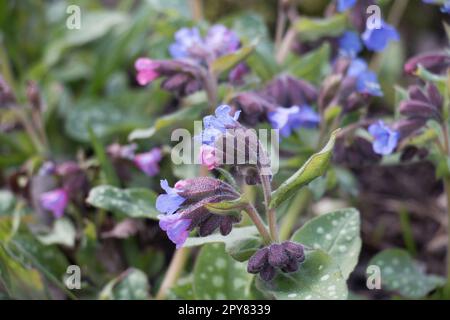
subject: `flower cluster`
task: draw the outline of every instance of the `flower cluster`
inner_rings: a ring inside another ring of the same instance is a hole
[[[160,220],[160,226],[167,234],[170,240],[175,243],[177,248],[180,248],[186,240],[191,230],[198,228],[199,236],[205,236],[211,234],[214,230],[219,229],[222,235],[226,235],[230,233],[232,228],[232,224],[240,221],[240,215],[220,215],[212,213],[208,210],[207,205],[213,203],[224,201],[230,201],[238,199],[239,195],[230,185],[223,181],[217,179],[206,177],[195,178],[178,181],[173,188],[169,187],[167,180],[161,180],[161,187],[166,193],[158,196],[156,204],[156,209],[164,214],[157,216]]]
[[[249,260],[247,269],[249,273],[259,274],[262,279],[266,281],[270,281],[275,277],[277,268],[283,272],[288,273],[298,271],[299,264],[303,262],[305,258],[304,253],[304,249],[302,245],[291,241],[286,241],[280,244],[275,243],[263,248],[259,249]]]

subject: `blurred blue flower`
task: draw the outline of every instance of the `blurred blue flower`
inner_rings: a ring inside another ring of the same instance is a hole
[[[380,120],[376,123],[370,125],[368,129],[369,133],[373,136],[374,140],[372,146],[375,153],[383,155],[387,155],[391,154],[396,147],[398,143],[400,135],[398,131],[393,130],[386,126],[383,121]]]
[[[169,51],[172,57],[176,59],[185,58],[189,57],[191,54],[191,50],[196,47],[203,47],[203,41],[200,35],[199,29],[195,27],[192,28],[182,28],[177,31],[174,36],[175,40],[176,41],[169,46]]]
[[[352,8],[356,3],[356,0],[337,0],[337,8],[338,12],[342,12],[347,10],[348,9]]]
[[[191,224],[191,220],[189,219],[182,218],[181,214],[175,213],[177,214],[158,215],[159,220],[159,225],[162,230],[166,231],[167,235],[172,242],[176,244],[177,249],[181,248],[187,238],[189,234],[188,228],[189,228]]]
[[[362,39],[366,47],[370,50],[378,52],[384,50],[387,45],[390,41],[398,41],[400,38],[398,33],[394,27],[382,21],[380,29],[374,29],[376,28],[370,29],[368,27],[362,35]]]
[[[351,31],[346,31],[339,39],[339,50],[342,55],[347,56],[352,58],[357,57],[358,53],[362,51],[362,43],[359,36],[357,32]]]
[[[215,109],[215,115],[204,116],[203,121],[204,129],[202,133],[202,143],[208,145],[213,145],[215,141],[218,136],[225,133],[227,129],[231,129],[236,127],[239,125],[237,121],[240,115],[240,111],[235,112],[234,116],[230,116],[231,107],[227,105],[221,105]]]
[[[162,189],[166,191],[166,194],[159,195],[156,201],[156,209],[160,212],[170,214],[172,214],[180,208],[181,204],[183,204],[186,199],[178,194],[178,191],[176,187],[174,188],[169,187],[167,180],[161,180],[160,184]]]
[[[278,107],[276,110],[268,113],[268,117],[269,121],[273,127],[280,130],[280,136],[287,137],[291,134],[292,130],[302,127],[307,128],[312,128],[317,126],[320,121],[320,116],[309,106],[305,105],[300,107],[298,106],[293,106],[289,108]]]
[[[351,63],[349,67],[347,72],[347,76],[356,78],[356,87],[357,91],[364,94],[368,94],[374,96],[384,96],[382,91],[376,75],[373,71],[369,70],[367,64],[364,60],[360,59],[354,59]]]

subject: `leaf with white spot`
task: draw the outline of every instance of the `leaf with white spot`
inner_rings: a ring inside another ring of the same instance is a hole
[[[192,237],[187,239],[183,247],[191,247],[211,243],[224,243],[226,252],[232,256],[236,261],[246,261],[258,250],[262,243],[262,241],[255,226],[248,226],[250,227],[233,228],[230,234],[223,236],[219,234],[214,234],[204,237]]]
[[[155,219],[159,213],[155,208],[156,194],[150,190],[138,188],[122,189],[106,185],[96,187],[91,190],[86,201],[93,206],[99,208],[118,213],[135,218],[148,218]]]
[[[361,248],[360,227],[360,219],[359,212],[353,208],[346,208],[322,215],[309,221],[293,235],[291,240],[311,247],[315,249],[321,249],[327,252],[336,262],[339,266],[345,279],[347,279],[350,274],[356,266]]]
[[[198,256],[194,270],[194,293],[197,299],[210,300],[249,299],[249,288],[252,277],[246,270],[246,264],[235,261],[225,252],[224,245],[215,243],[204,245]]]
[[[147,278],[146,274],[142,271],[134,268],[130,268],[116,278],[110,281],[104,288],[101,292],[99,298],[103,300],[144,300],[149,298],[149,287]]]
[[[370,260],[369,265],[374,265],[379,267],[381,271],[381,280],[382,288],[385,289],[399,292],[403,297],[415,299],[423,297],[436,288],[445,284],[445,278],[434,275],[426,275],[413,260],[407,251],[400,249],[388,249],[379,253]]]
[[[343,300],[347,298],[348,292],[347,286],[339,267],[327,253],[321,250],[314,250],[305,252],[305,260],[300,266],[298,271],[294,273],[285,273],[279,272],[273,280],[269,282],[265,282],[258,277],[256,284],[259,290],[280,300]]]
[[[76,231],[71,221],[65,218],[55,220],[53,228],[49,233],[37,236],[38,240],[45,245],[58,244],[64,245],[69,247],[73,247],[75,243]]]

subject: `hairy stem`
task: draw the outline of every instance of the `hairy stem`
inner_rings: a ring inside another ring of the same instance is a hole
[[[275,241],[278,242],[279,240],[277,222],[276,213],[275,209],[271,208],[270,209],[271,195],[271,185],[269,175],[261,174],[260,173],[260,178],[262,186],[263,191],[266,210],[271,238]]]
[[[184,268],[184,266],[189,256],[190,248],[182,248],[175,251],[171,261],[168,269],[165,275],[162,283],[156,296],[156,300],[161,300],[165,299],[170,288],[172,288],[175,283],[179,277]]]
[[[266,227],[259,214],[255,208],[252,204],[248,204],[245,209],[245,210],[250,218],[253,222],[261,235],[266,245],[272,243],[272,238]]]

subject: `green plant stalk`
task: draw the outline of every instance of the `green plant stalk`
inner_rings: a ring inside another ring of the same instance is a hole
[[[273,241],[278,242],[279,242],[278,229],[277,222],[276,211],[274,208],[270,208],[271,196],[271,191],[272,193],[270,180],[268,175],[260,174],[260,178],[263,191],[266,210],[266,213],[268,221],[270,234]]]
[[[412,256],[415,256],[417,253],[416,245],[414,239],[408,212],[405,208],[403,208],[399,211],[400,223],[404,243],[407,249]]]
[[[252,204],[248,204],[245,209],[246,212],[255,225],[258,230],[258,231],[262,237],[265,244],[269,244],[273,242],[271,235],[267,230],[260,216],[255,208]]]
[[[156,296],[156,300],[162,300],[166,299],[168,291],[173,287],[180,275],[182,271],[189,256],[190,248],[182,248],[175,251],[171,261],[168,269],[165,275],[162,283]]]
[[[284,217],[281,223],[280,230],[280,234],[279,236],[281,241],[289,239],[291,235],[293,229],[297,220],[303,211],[304,212],[308,208],[311,198],[312,194],[308,188],[302,188],[297,194],[289,207],[288,211]]]

